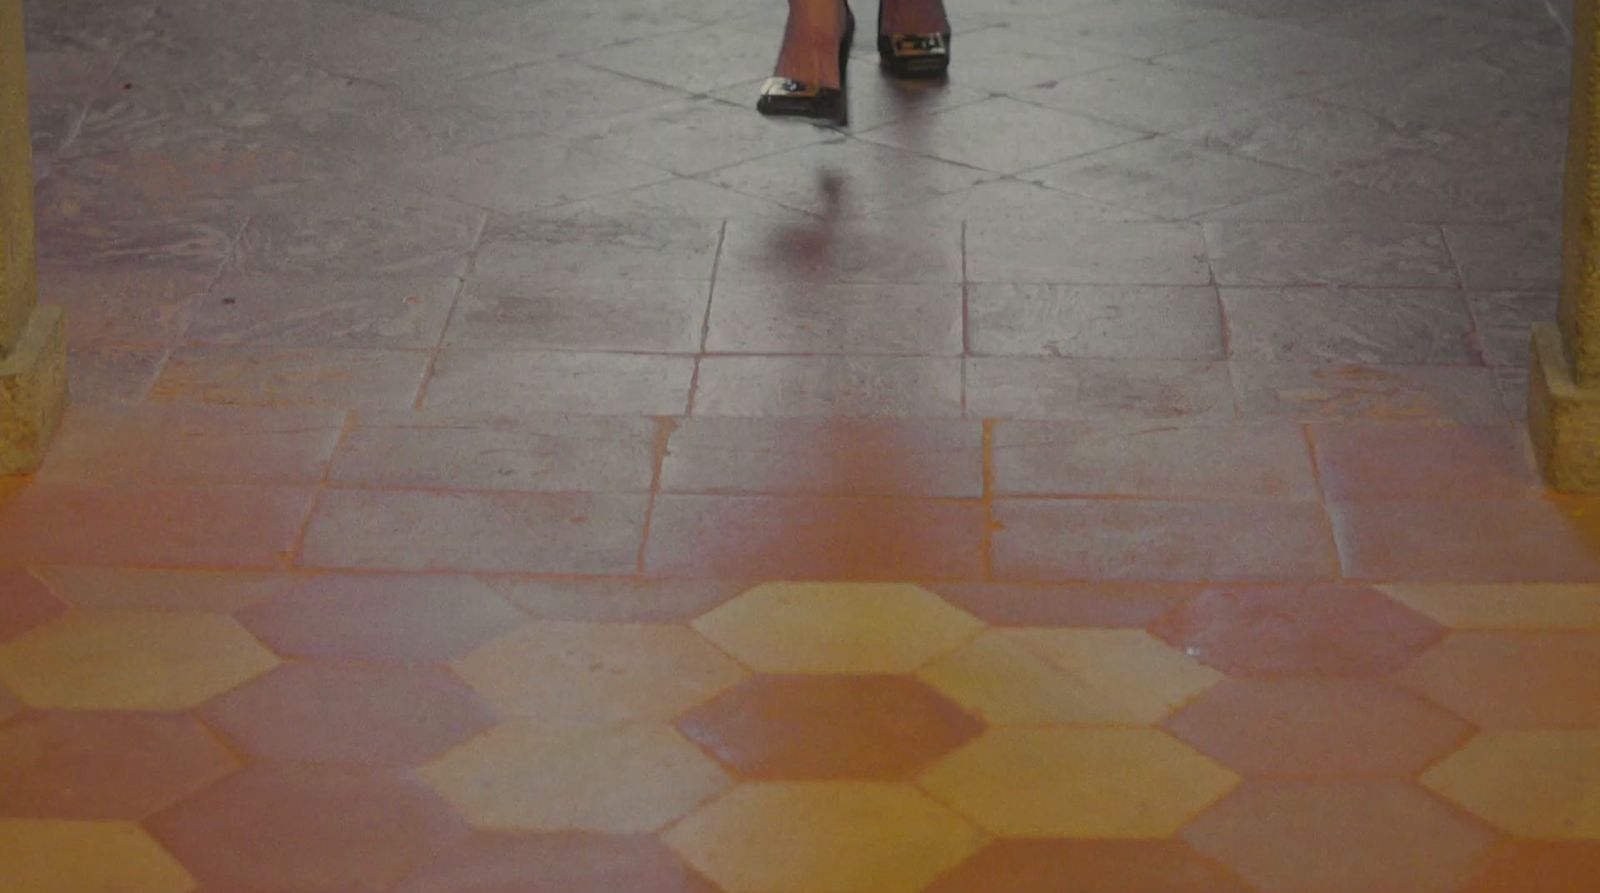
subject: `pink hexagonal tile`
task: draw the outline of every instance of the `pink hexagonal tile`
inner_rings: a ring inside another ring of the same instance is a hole
[[[1380,679],[1285,678],[1281,679],[1227,679],[1164,723],[1167,729],[1181,739],[1246,776],[1321,778],[1368,776],[1412,777],[1445,752],[1464,743],[1473,727],[1430,702]]]
[[[1062,840],[1013,838],[997,840],[923,893],[1253,893],[1235,874],[1177,841]]]
[[[1181,835],[1199,851],[1226,864],[1265,893],[1454,893],[1476,868],[1496,839],[1494,833],[1412,784],[1384,783],[1321,784],[1277,782],[1247,784],[1198,819]]]
[[[241,612],[239,621],[284,656],[387,660],[446,661],[479,646],[512,629],[525,618],[481,582],[469,576],[401,575],[331,575],[309,579],[285,594]]]
[[[1600,841],[1527,841],[1513,840],[1503,845],[1493,853],[1484,867],[1460,893],[1584,893],[1594,888],[1600,875]]]
[[[1333,675],[1366,675],[1386,673],[1397,669],[1445,634],[1443,628],[1374,589],[1355,586],[1323,585],[1298,587],[1237,587],[1209,589],[1152,625],[1151,630],[1198,659],[1232,675],[1322,674]]]
[[[178,611],[232,613],[286,591],[305,578],[292,573],[191,570],[157,570],[76,566],[54,566],[35,569],[35,573],[49,584],[58,596],[74,608],[131,611]]]
[[[0,568],[0,642],[6,641],[44,624],[64,613],[67,606],[56,597],[46,583],[22,568]]]
[[[1144,627],[1180,605],[1199,591],[1196,587],[1183,585],[1106,582],[1100,583],[1051,585],[1007,584],[955,584],[931,587],[946,600],[987,622],[998,625],[1097,627]]]
[[[671,623],[691,621],[750,588],[753,584],[715,580],[659,580],[503,577],[486,577],[484,582],[518,608],[539,619],[585,622]]]
[[[0,723],[22,712],[24,706],[18,698],[4,686],[0,686]]]
[[[41,818],[81,819],[138,819],[220,778],[237,768],[235,760],[197,721],[181,715],[137,713],[52,712],[32,714],[0,727],[0,815]]]
[[[222,891],[253,890],[291,890],[297,893],[365,893],[390,889],[405,876],[469,832],[455,812],[408,773],[393,770],[377,771],[335,766],[259,765],[234,775],[148,820],[149,829],[201,883]]]
[[[205,718],[246,751],[270,760],[359,763],[381,765],[419,765],[491,725],[495,715],[474,693],[442,667],[299,663],[286,665],[212,702],[204,711]]]
[[[1458,631],[1422,655],[1400,674],[1401,681],[1484,728],[1582,728],[1600,726],[1600,634],[1581,632],[1518,632]]]
[[[883,778],[909,775],[940,755],[968,741],[982,730],[982,723],[917,680],[888,676],[761,676],[688,713],[677,722],[681,732],[746,777],[805,779],[810,778]]]
[[[717,888],[685,865],[680,858],[653,836],[619,836],[574,832],[547,834],[482,833],[470,837],[411,875],[394,893],[609,893],[718,893]]]

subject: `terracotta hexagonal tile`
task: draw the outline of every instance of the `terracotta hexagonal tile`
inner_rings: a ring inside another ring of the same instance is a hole
[[[1394,671],[1443,635],[1443,628],[1370,587],[1323,585],[1319,586],[1221,588],[1208,590],[1151,626],[1153,632],[1200,660],[1231,675],[1320,674],[1327,675],[1370,675]]]
[[[487,578],[485,582],[512,604],[538,619],[592,622],[686,623],[730,599],[747,587],[743,584],[719,580],[627,579],[532,579],[521,577]]]
[[[1413,584],[1382,586],[1380,590],[1417,611],[1455,629],[1542,630],[1564,629],[1600,631],[1600,586],[1580,584],[1536,584],[1436,585]]]
[[[1199,664],[1141,630],[1049,629],[1005,629],[986,632],[964,648],[922,670],[921,677],[965,706],[997,724],[1070,723],[1154,723],[1219,680],[1222,675]]]
[[[458,806],[473,824],[485,829],[549,831],[582,830],[624,834],[652,832],[683,815],[727,786],[730,780],[717,765],[667,725],[638,725],[584,727],[502,726],[459,747],[419,771],[426,781]]]
[[[211,614],[100,612],[76,612],[0,646],[0,678],[31,706],[43,708],[130,710],[182,710],[198,704],[276,666],[277,658],[229,617]]]
[[[310,578],[283,595],[241,612],[238,620],[278,652],[287,656],[383,660],[448,661],[516,628],[525,618],[483,583],[468,576],[398,575],[332,575]]]
[[[747,674],[740,666],[688,628],[679,626],[630,624],[592,624],[536,620],[456,661],[457,673],[505,715],[552,723],[615,723],[641,721],[667,721],[738,683]]]
[[[1224,863],[1266,893],[1454,893],[1494,841],[1494,834],[1413,785],[1392,783],[1317,784],[1286,782],[1248,784],[1197,820],[1183,835],[1197,850]]]
[[[0,819],[0,878],[4,878],[8,888],[20,891],[116,891],[120,893],[188,893],[194,886],[194,878],[138,826],[131,822],[100,822]]]
[[[1566,731],[1516,731],[1486,732],[1427,772],[1422,779],[1425,785],[1493,824],[1520,837],[1539,839],[1600,839],[1600,739],[1600,729]]]
[[[1484,728],[1582,727],[1600,726],[1600,634],[1573,632],[1466,632],[1456,632],[1415,660],[1399,676],[1400,680]]]
[[[1145,627],[1198,592],[1193,586],[1153,583],[1096,582],[1079,584],[1030,585],[1026,584],[950,584],[933,587],[934,591],[952,604],[991,624],[1002,625],[1114,628],[1119,627]]]
[[[14,694],[0,685],[0,723],[23,711],[24,706]]]
[[[444,668],[415,666],[298,663],[283,666],[212,702],[203,712],[208,721],[245,751],[273,761],[338,762],[384,765],[414,765],[423,763],[493,724],[495,716],[486,704]]]
[[[5,642],[55,619],[64,613],[67,606],[56,596],[45,582],[22,568],[0,569],[0,642]]]
[[[35,573],[50,585],[59,598],[77,608],[99,610],[152,611],[186,611],[230,614],[285,591],[305,578],[291,573],[193,570],[156,570],[75,566],[36,568]]]
[[[977,850],[985,840],[977,829],[910,786],[863,782],[764,783],[744,784],[672,828],[663,837],[692,865],[731,893],[914,893]]]
[[[202,883],[224,890],[364,891],[389,889],[410,871],[469,832],[450,808],[407,772],[328,766],[263,764],[239,772],[147,821],[147,826]]]
[[[1600,841],[1509,841],[1494,852],[1484,867],[1460,893],[1579,893],[1592,887],[1600,872]]]
[[[653,836],[617,836],[572,832],[549,834],[480,833],[459,844],[409,877],[394,893],[629,893],[721,893],[713,885],[684,865],[680,858]]]
[[[900,584],[772,583],[756,587],[700,618],[693,626],[703,634],[759,672],[785,674],[889,674],[910,672],[962,644],[982,628],[981,622],[920,587]]]
[[[1447,751],[1462,744],[1473,731],[1470,725],[1426,700],[1382,680],[1325,678],[1227,679],[1164,723],[1168,730],[1197,749],[1247,776],[1322,778],[1390,776],[1409,779]]]
[[[78,819],[140,819],[238,768],[234,759],[201,725],[186,716],[160,714],[63,712],[34,714],[0,727],[0,815]]]
[[[762,676],[753,679],[682,717],[677,726],[686,736],[746,777],[781,779],[874,778],[902,777],[917,771],[928,762],[982,732],[982,723],[916,680],[886,676]]]
[[[1247,885],[1230,871],[1200,856],[1180,841],[1121,841],[1000,839],[996,841],[924,892],[929,893],[1154,893],[1253,893]]]
[[[1169,836],[1239,783],[1236,775],[1153,728],[1080,728],[997,728],[934,766],[920,781],[929,792],[1003,837],[1159,838]]]

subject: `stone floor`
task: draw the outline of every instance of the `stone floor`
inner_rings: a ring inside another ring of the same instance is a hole
[[[69,310],[74,406],[44,472],[0,486],[0,889],[25,893],[1595,893],[1600,877],[1600,503],[1544,494],[1521,425],[1529,324],[1553,315],[1569,38],[1544,0],[953,0],[955,65],[948,84],[887,83],[858,42],[847,130],[770,122],[751,109],[784,16],[781,0],[28,0],[43,294]]]

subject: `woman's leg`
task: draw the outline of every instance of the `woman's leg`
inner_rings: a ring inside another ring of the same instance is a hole
[[[807,85],[835,89],[841,87],[840,58],[840,44],[846,28],[846,6],[844,0],[789,0],[789,16],[774,75]]]

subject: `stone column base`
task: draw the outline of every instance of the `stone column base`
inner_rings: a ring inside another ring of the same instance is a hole
[[[12,352],[0,360],[0,475],[27,474],[38,469],[64,410],[67,388],[64,314],[59,307],[40,306],[35,309]]]

